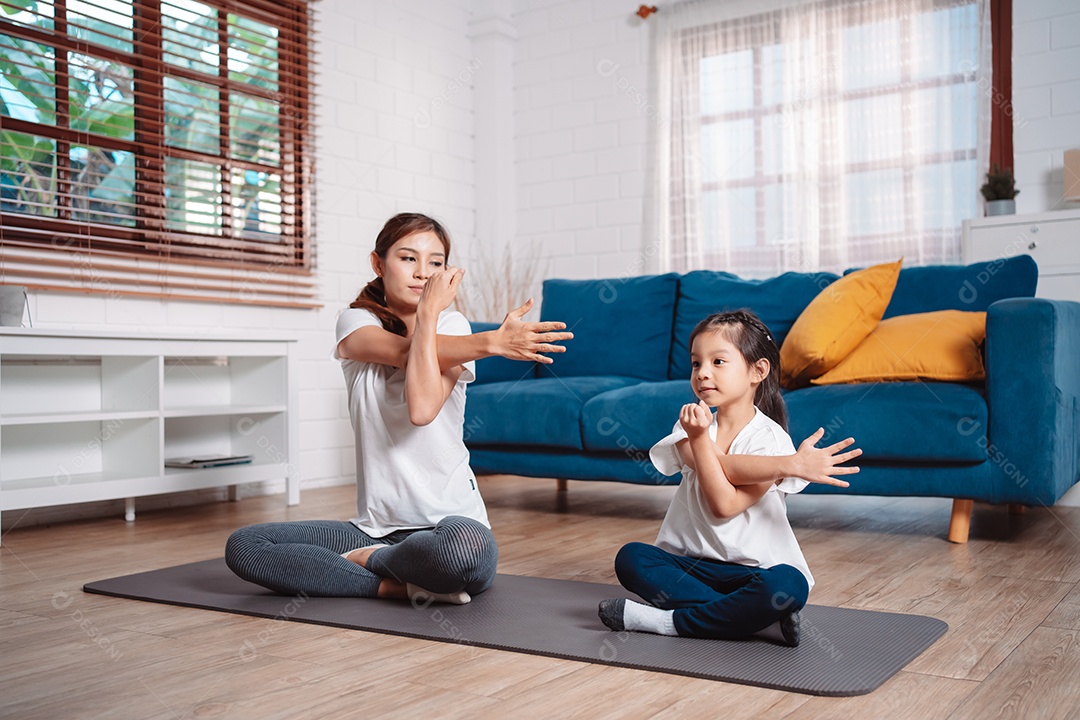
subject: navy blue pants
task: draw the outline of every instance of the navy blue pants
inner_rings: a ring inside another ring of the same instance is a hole
[[[772,625],[787,614],[801,609],[807,601],[809,589],[805,576],[795,567],[783,564],[768,568],[751,567],[715,560],[679,556],[645,543],[630,543],[621,548],[615,559],[615,570],[621,585],[656,607],[674,610],[674,624],[679,636],[719,639],[735,639],[749,636]]]

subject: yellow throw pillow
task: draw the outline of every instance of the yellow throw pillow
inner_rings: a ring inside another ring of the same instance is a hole
[[[986,312],[944,311],[897,316],[881,321],[877,328],[846,358],[830,371],[811,381],[815,385],[904,380],[972,381],[986,378],[980,347],[986,332]]]
[[[892,297],[903,259],[892,263],[877,265],[845,275],[823,289],[798,317],[785,339],[780,351],[781,371],[781,383],[788,388],[801,387],[830,370],[851,353],[878,325]]]

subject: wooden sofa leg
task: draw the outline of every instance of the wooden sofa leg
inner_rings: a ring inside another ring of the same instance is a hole
[[[973,507],[973,500],[963,499],[954,499],[948,536],[949,541],[955,543],[962,544],[967,542],[968,538]]]
[[[1010,503],[1008,506],[1008,510],[1010,515],[1024,515],[1027,510],[1027,506],[1022,504],[1014,503]]]
[[[559,478],[557,481],[557,492],[566,492],[568,488],[568,483],[567,479],[563,478]]]

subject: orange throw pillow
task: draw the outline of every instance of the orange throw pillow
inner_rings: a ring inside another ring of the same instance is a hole
[[[781,348],[781,383],[788,388],[801,387],[832,369],[868,337],[881,320],[894,291],[903,259],[892,263],[877,265],[845,275],[823,289],[803,311],[794,323]]]
[[[985,369],[980,348],[986,334],[986,313],[946,310],[898,316],[885,320],[847,357],[831,370],[810,382],[816,385],[904,380],[971,381],[985,379]]]

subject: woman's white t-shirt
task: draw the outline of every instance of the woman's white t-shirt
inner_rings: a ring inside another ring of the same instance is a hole
[[[432,527],[449,514],[472,518],[490,527],[485,506],[469,463],[469,454],[463,439],[466,385],[475,378],[475,362],[464,363],[464,370],[436,418],[426,426],[414,426],[409,419],[405,390],[405,369],[341,358],[335,345],[333,357],[340,360],[347,385],[349,409],[356,440],[357,516],[350,521],[372,537],[381,537],[397,530]],[[336,330],[337,344],[358,328],[382,325],[369,310],[350,308],[339,314]],[[439,314],[437,333],[443,335],[466,335],[472,333],[469,323],[461,313],[448,309]]]
[[[660,529],[656,543],[661,549],[683,556],[714,559],[754,567],[770,567],[786,563],[801,571],[812,589],[814,580],[786,516],[786,495],[799,492],[810,483],[798,478],[786,478],[778,485],[774,483],[759,501],[735,517],[719,520],[710,511],[695,470],[684,464],[675,444],[689,436],[677,421],[671,433],[651,448],[650,457],[655,467],[666,476],[681,471],[683,476]],[[756,408],[755,417],[735,436],[728,454],[776,456],[795,453],[795,449],[789,436],[776,422]],[[717,423],[714,416],[708,432],[715,443]]]

